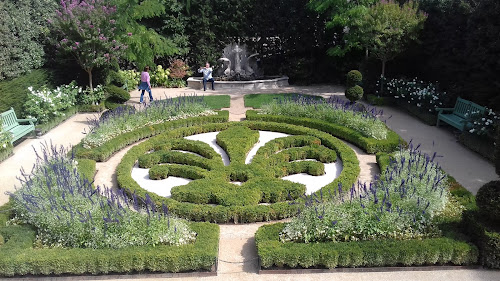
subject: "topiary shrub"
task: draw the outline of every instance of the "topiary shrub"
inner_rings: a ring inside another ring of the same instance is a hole
[[[157,180],[165,179],[169,176],[168,175],[169,170],[168,165],[154,165],[149,171],[149,175],[150,179]]]
[[[348,72],[347,77],[347,87],[345,93],[346,98],[352,102],[350,103],[354,103],[359,100],[363,97],[363,88],[358,85],[362,80],[362,75],[359,71],[355,70],[352,70]]]
[[[480,212],[482,215],[488,218],[493,222],[500,224],[500,181],[490,181],[481,187],[478,191],[476,198],[476,202]]]
[[[124,103],[130,99],[130,94],[125,90],[124,89],[114,85],[109,85],[104,88],[106,92],[109,96],[108,100],[115,101],[113,102],[120,103]]]

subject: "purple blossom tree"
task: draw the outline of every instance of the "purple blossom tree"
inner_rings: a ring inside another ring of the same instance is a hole
[[[97,67],[109,65],[112,60],[119,59],[122,55],[127,46],[120,43],[116,38],[115,30],[117,11],[116,7],[109,4],[110,1],[100,0],[61,0],[54,19],[49,21],[54,36],[52,37],[53,43],[58,51],[62,53],[70,54],[88,75],[90,89],[93,90],[92,75],[92,71]]]

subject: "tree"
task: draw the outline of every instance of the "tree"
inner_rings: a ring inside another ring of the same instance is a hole
[[[410,42],[417,41],[419,33],[423,28],[427,15],[418,10],[418,3],[411,1],[407,2],[401,6],[392,0],[383,0],[370,8],[366,14],[362,23],[357,31],[361,44],[367,47],[371,54],[382,62],[382,76],[384,78],[386,63],[393,59],[407,48]]]
[[[7,78],[13,78],[37,68],[41,67],[44,63],[44,49],[45,37],[48,31],[48,25],[47,20],[52,17],[54,10],[57,5],[54,0],[2,0],[0,3],[0,80]]]
[[[117,6],[117,34],[128,35],[131,36],[121,36],[120,40],[129,47],[125,52],[124,58],[128,61],[135,63],[140,69],[147,65],[154,66],[154,62],[156,58],[178,54],[180,50],[173,40],[169,37],[165,37],[157,33],[154,29],[147,26],[150,22],[156,22],[164,15],[166,10],[165,6],[166,4],[164,0],[113,0],[112,2]]]
[[[52,23],[52,30],[55,36],[51,39],[55,41],[55,47],[62,53],[70,53],[80,66],[88,74],[90,90],[93,90],[92,77],[92,71],[97,67],[106,67],[111,61],[120,57],[127,47],[115,39],[117,8],[106,4],[110,1],[100,0],[89,0],[85,1],[77,0],[61,0],[60,6]]]

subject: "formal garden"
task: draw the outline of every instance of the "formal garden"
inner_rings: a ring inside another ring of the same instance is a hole
[[[223,272],[223,264],[252,264],[252,270],[243,268],[243,273],[279,274],[288,272],[310,274],[362,270],[384,271],[477,270],[498,276],[500,265],[500,182],[496,174],[478,188],[466,185],[456,168],[462,163],[443,164],[443,158],[452,157],[433,150],[436,142],[452,143],[457,153],[474,151],[462,162],[500,172],[499,88],[494,76],[500,69],[497,54],[500,4],[493,0],[378,0],[354,1],[332,0],[61,0],[8,0],[0,3],[0,129],[0,175],[7,180],[1,185],[0,228],[0,277],[19,277],[112,275],[142,278],[146,274],[180,274],[169,276],[238,278],[235,272]],[[226,259],[229,242],[227,228],[233,226],[236,232],[253,229],[252,238],[239,243],[251,243],[231,261]],[[213,66],[215,91],[193,88],[190,81],[203,80],[198,70],[208,62]],[[143,102],[139,88],[144,68],[148,67],[154,100]],[[406,137],[409,130],[422,133],[425,143],[418,143]],[[403,117],[411,121],[401,126],[391,121]],[[448,142],[431,135],[444,130]],[[326,85],[327,92],[320,92],[317,85]],[[266,80],[281,81],[270,87]]]

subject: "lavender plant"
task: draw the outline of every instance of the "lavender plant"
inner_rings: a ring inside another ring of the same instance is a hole
[[[349,101],[345,101],[337,97],[331,97],[325,101],[299,96],[298,97],[277,101],[263,106],[261,112],[265,114],[312,118],[326,121],[342,125],[359,132],[365,136],[374,138],[379,140],[387,138],[387,129],[384,123],[376,117],[381,113],[374,108],[368,110],[364,110],[358,105],[351,104]]]
[[[197,116],[206,116],[216,114],[203,101],[203,97],[193,96],[178,97],[180,98],[162,100],[153,102],[139,111],[125,107],[119,107],[111,113],[106,115],[105,118],[96,118],[90,120],[91,124],[90,132],[83,141],[84,148],[94,148],[100,146],[106,142],[119,135],[143,127],[161,123],[168,121]]]
[[[435,161],[437,156],[423,154],[410,143],[410,149],[397,152],[392,162],[375,182],[368,185],[359,183],[344,191],[341,185],[335,194],[329,194],[323,198],[323,194],[313,196],[306,198],[307,203],[305,209],[285,227],[280,236],[282,242],[303,242],[307,243],[325,241],[351,241],[385,239],[410,239],[430,237],[439,235],[439,231],[434,222],[436,217],[444,211],[449,199],[449,193],[446,182],[446,175]]]
[[[32,225],[37,229],[37,244],[43,247],[116,248],[134,246],[166,244],[171,245],[180,245],[193,242],[196,235],[184,221],[170,216],[166,207],[158,209],[149,197],[141,198],[134,196],[128,198],[123,190],[114,191],[108,188],[93,188],[92,183],[82,177],[76,167],[77,163],[75,159],[66,157],[67,153],[63,148],[58,149],[53,146],[45,146],[37,156],[37,162],[30,174],[23,173],[20,179],[22,186],[11,194],[15,216],[12,223],[20,223]]]

